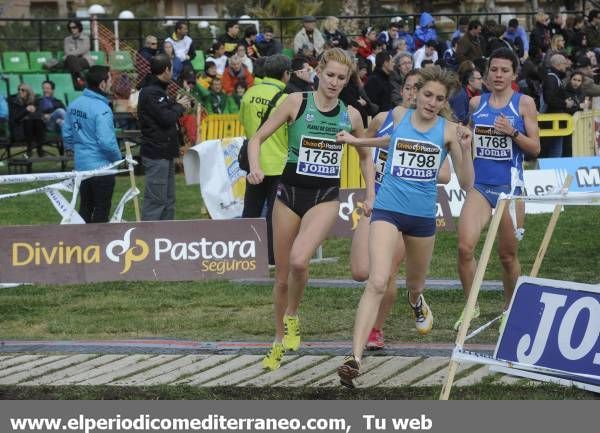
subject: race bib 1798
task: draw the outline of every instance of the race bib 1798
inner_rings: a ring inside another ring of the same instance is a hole
[[[326,139],[318,137],[314,137],[302,136],[299,151],[297,169],[297,173],[303,175],[330,178],[339,178],[343,144],[331,139]]]
[[[391,168],[391,174],[404,179],[416,181],[435,181],[441,162],[441,149],[432,143],[402,138],[398,138],[395,143]]]
[[[512,138],[497,131],[493,126],[485,125],[475,125],[474,133],[475,157],[480,158],[493,160],[508,161],[512,161]]]

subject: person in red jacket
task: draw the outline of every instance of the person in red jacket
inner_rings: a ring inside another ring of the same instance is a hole
[[[367,59],[373,52],[373,44],[377,39],[377,33],[374,27],[366,27],[362,32],[362,36],[358,36],[355,40],[359,45],[358,51],[358,55],[365,59]]]
[[[230,57],[228,65],[225,69],[222,78],[221,76],[223,90],[226,94],[231,95],[233,94],[238,83],[244,83],[247,88],[252,86],[254,82],[254,77],[242,63],[242,59],[237,54]]]

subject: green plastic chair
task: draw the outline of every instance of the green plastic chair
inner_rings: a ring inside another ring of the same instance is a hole
[[[47,79],[45,74],[23,74],[22,77],[22,82],[31,86],[35,94],[40,95],[42,94],[42,83]]]
[[[32,72],[40,72],[44,71],[44,64],[49,60],[53,58],[51,52],[43,51],[36,51],[34,52],[29,52],[29,56],[30,70]]]
[[[2,57],[5,71],[11,73],[26,73],[30,71],[29,64],[26,52],[18,52],[4,52]]]
[[[109,62],[112,69],[118,71],[131,71],[135,70],[132,58],[129,52],[125,51],[115,51],[109,54]]]
[[[205,65],[205,59],[204,52],[202,51],[196,51],[196,55],[194,59],[191,62],[192,66],[196,72],[200,71],[204,71]]]
[[[56,59],[59,61],[63,61],[64,51],[57,51],[56,55]]]
[[[19,74],[4,74],[4,78],[8,81],[8,90],[7,87],[6,82],[0,82],[0,93],[5,97],[12,95],[17,94],[19,86],[21,82]]]
[[[285,48],[282,50],[282,54],[285,55],[290,58],[290,59],[294,57],[294,50],[290,48]]]
[[[75,99],[83,94],[83,92],[81,91],[73,91],[71,92],[66,92],[65,97],[66,95],[66,101],[65,105],[71,104]]]
[[[55,83],[55,97],[60,100],[65,101],[64,94],[70,92],[75,91],[71,75],[67,73],[53,73],[48,75],[48,79]]]
[[[94,60],[94,64],[97,65],[106,65],[106,53],[103,51],[90,51],[90,57]]]

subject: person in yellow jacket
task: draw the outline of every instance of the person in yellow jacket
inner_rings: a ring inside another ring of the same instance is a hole
[[[274,202],[276,198],[277,187],[287,159],[288,143],[287,125],[284,124],[261,145],[260,152],[260,166],[265,175],[264,182],[254,185],[247,182],[244,200],[243,218],[261,217],[266,200],[267,206],[267,216],[269,263],[274,264],[272,232],[272,211]],[[272,111],[283,102],[286,96],[283,92],[290,76],[291,62],[287,56],[281,55],[275,55],[267,58],[264,65],[264,77],[261,82],[249,88],[244,95],[240,105],[240,119],[247,138],[251,139],[261,125],[262,116],[268,111],[269,103],[279,96]]]

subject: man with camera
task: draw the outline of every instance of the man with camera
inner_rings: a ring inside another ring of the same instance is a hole
[[[167,94],[167,88],[172,76],[172,67],[171,60],[164,54],[159,54],[151,59],[150,65],[151,73],[146,76],[141,86],[138,105],[138,115],[142,137],[141,144],[141,154],[146,180],[142,211],[142,220],[146,221],[165,220],[173,220],[175,215],[175,176],[174,159],[180,155],[181,138],[178,120],[191,106],[191,97],[185,94],[179,95],[175,101]]]

